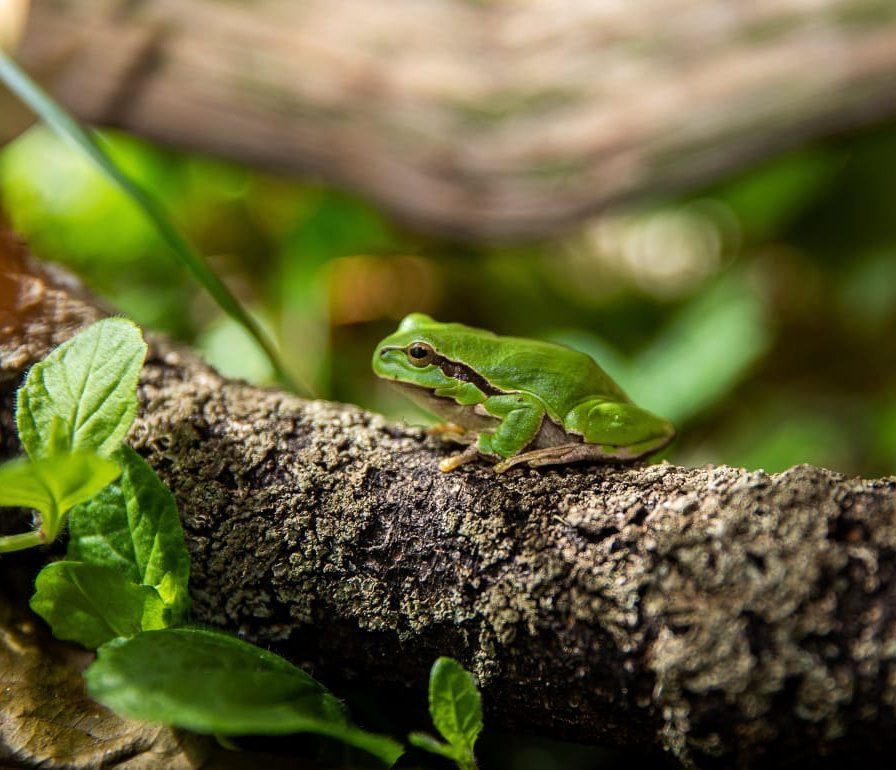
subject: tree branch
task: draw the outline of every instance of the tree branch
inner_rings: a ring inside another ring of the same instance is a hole
[[[433,658],[450,653],[475,671],[482,683],[488,724],[580,740],[655,747],[702,766],[773,765],[834,755],[892,751],[896,742],[896,478],[865,481],[802,465],[778,476],[726,467],[687,469],[666,464],[629,468],[582,466],[542,471],[518,469],[499,477],[482,464],[444,475],[435,468],[441,452],[417,430],[398,427],[352,406],[312,401],[223,379],[187,352],[155,339],[140,385],[142,411],[130,439],[170,485],[180,505],[192,557],[196,618],[277,647],[313,668],[330,685],[349,680],[422,689]],[[0,446],[11,452],[12,392],[28,364],[102,311],[64,279],[35,266],[7,242],[0,265]]]
[[[803,141],[892,115],[896,101],[896,28],[892,0],[784,0],[721,4],[704,0],[609,0],[577,3],[452,0],[394,0],[387,5],[358,0],[256,0],[251,4],[172,0],[136,4],[103,0],[36,0],[21,56],[71,110],[87,121],[117,126],[169,143],[284,170],[315,173],[360,192],[412,223],[464,236],[535,237],[568,226],[611,204],[702,184]]]

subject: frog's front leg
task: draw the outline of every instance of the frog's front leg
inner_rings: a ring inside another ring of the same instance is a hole
[[[439,464],[442,471],[450,471],[482,455],[494,458],[508,458],[522,451],[535,437],[540,429],[545,412],[542,403],[532,395],[520,393],[490,396],[482,403],[482,407],[492,416],[498,419],[499,423],[493,432],[483,432],[479,434],[478,441],[461,454],[447,459]]]
[[[471,443],[462,453],[446,458],[439,463],[440,470],[444,472],[449,472],[476,459],[479,455],[479,450],[476,443]]]

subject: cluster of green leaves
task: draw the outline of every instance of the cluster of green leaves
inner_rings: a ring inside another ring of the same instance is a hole
[[[68,512],[91,497],[119,476],[119,467],[113,458],[136,415],[136,387],[146,348],[137,328],[122,319],[111,319],[90,327],[77,338],[59,347],[44,360],[33,367],[17,395],[16,419],[19,437],[28,457],[0,465],[0,505],[33,508],[41,515],[37,531],[0,538],[0,552],[16,550],[54,541],[60,531]]]
[[[369,752],[390,765],[404,752],[402,746],[390,738],[365,732],[351,723],[342,703],[309,675],[278,656],[222,633],[183,626],[190,606],[188,591],[189,558],[174,497],[148,464],[123,441],[137,412],[136,386],[146,347],[137,326],[115,317],[93,324],[32,368],[18,394],[16,415],[20,438],[30,457],[10,463],[0,469],[0,504],[35,508],[41,515],[37,532],[0,539],[0,548],[9,551],[54,540],[68,515],[70,534],[67,559],[50,563],[39,573],[31,605],[58,637],[98,649],[96,660],[85,673],[88,689],[96,699],[124,716],[222,735],[309,732],[333,738]]]

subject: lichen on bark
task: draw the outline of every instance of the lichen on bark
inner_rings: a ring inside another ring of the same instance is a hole
[[[682,764],[725,767],[861,756],[880,762],[896,741],[896,478],[862,481],[804,465],[776,475],[725,467],[683,468],[665,464],[624,467],[584,465],[539,470],[518,468],[500,476],[481,463],[444,475],[436,467],[445,450],[418,429],[403,428],[353,406],[297,398],[222,378],[190,353],[154,337],[140,384],[141,413],[129,439],[169,484],[178,500],[193,561],[191,585],[197,621],[235,631],[308,665],[335,690],[347,681],[422,693],[433,658],[449,653],[474,670],[481,681],[489,726],[672,752]],[[58,277],[21,260],[4,266],[42,282],[42,302],[27,304],[27,291],[8,294],[23,310],[0,336],[0,448],[12,453],[12,394],[27,365],[102,311]]]

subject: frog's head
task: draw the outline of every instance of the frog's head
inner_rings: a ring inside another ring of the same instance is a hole
[[[371,366],[377,376],[390,380],[433,388],[443,383],[444,378],[438,366],[438,332],[446,326],[421,313],[414,313],[406,316],[395,332],[381,341],[375,349]]]
[[[411,313],[402,320],[398,328],[397,333],[432,327],[441,327],[446,325],[436,321],[431,317],[423,313]]]

